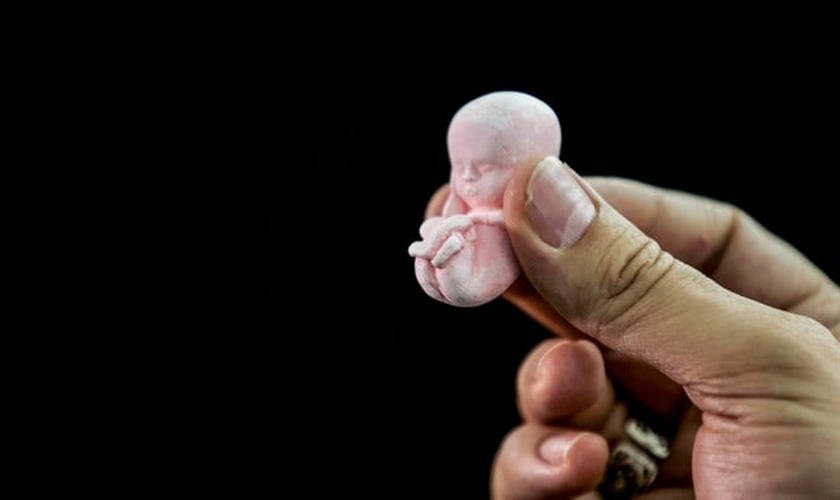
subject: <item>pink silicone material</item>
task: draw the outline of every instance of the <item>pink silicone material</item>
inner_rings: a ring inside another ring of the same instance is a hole
[[[561,141],[560,125],[556,114],[545,102],[525,93],[513,91],[500,91],[483,95],[467,103],[457,111],[450,123],[447,140],[450,163],[450,193],[441,213],[424,221],[418,230],[422,239],[409,245],[409,255],[415,258],[415,271],[418,282],[428,295],[442,302],[461,307],[470,307],[484,304],[501,295],[516,279],[521,271],[512,250],[504,224],[502,206],[504,190],[515,169],[525,164],[534,164],[546,156],[559,156]]]

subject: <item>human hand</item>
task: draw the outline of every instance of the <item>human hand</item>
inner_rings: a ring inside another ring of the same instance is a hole
[[[536,167],[520,168],[509,185],[504,205],[507,228],[525,276],[506,292],[507,298],[561,337],[539,344],[522,363],[517,379],[518,405],[524,422],[505,437],[493,464],[491,485],[493,499],[600,497],[594,491],[605,474],[611,446],[624,438],[623,422],[643,410],[674,428],[668,458],[661,462],[647,498],[832,498],[840,496],[840,430],[837,423],[840,412],[840,289],[801,254],[734,207],[692,195],[659,189],[622,179],[580,179],[554,158]],[[560,182],[560,187],[529,181],[535,170]],[[438,203],[433,196],[430,213]]]
[[[590,494],[602,479],[608,460],[608,447],[623,438],[623,421],[637,411],[636,402],[674,427],[670,456],[660,464],[657,478],[648,493],[650,498],[831,498],[840,497],[840,419],[840,288],[802,255],[734,207],[687,194],[658,189],[620,179],[591,179],[589,185],[553,157],[516,173],[507,190],[504,219],[525,277],[505,296],[558,333],[569,332],[568,338],[546,341],[526,357],[518,376],[518,402],[524,423],[505,437],[491,471],[493,498],[554,498]],[[629,394],[636,403],[628,404],[622,394]]]

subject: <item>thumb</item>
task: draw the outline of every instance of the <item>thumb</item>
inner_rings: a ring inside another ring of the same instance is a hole
[[[537,164],[517,170],[506,191],[504,203],[505,220],[514,250],[526,276],[543,298],[577,328],[614,350],[643,360],[683,385],[725,376],[730,373],[765,369],[788,348],[793,320],[809,321],[804,318],[772,308],[729,291],[662,249],[659,245],[615,210],[569,167],[554,157],[547,157]]]

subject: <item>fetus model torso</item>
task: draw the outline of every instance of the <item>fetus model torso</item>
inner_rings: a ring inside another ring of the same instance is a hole
[[[412,243],[408,254],[415,258],[415,274],[420,285],[428,295],[442,302],[461,307],[471,307],[486,303],[501,295],[519,276],[520,269],[510,244],[503,220],[502,207],[505,188],[515,169],[522,165],[535,163],[547,155],[559,156],[561,140],[560,124],[556,115],[546,103],[528,94],[512,91],[501,91],[483,95],[469,102],[457,111],[450,123],[447,140],[450,163],[450,191],[441,213],[425,220],[419,230],[422,240]]]

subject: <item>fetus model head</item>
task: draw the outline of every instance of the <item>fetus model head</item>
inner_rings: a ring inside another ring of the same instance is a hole
[[[483,95],[469,102],[459,109],[451,120],[447,136],[448,152],[451,165],[450,182],[450,201],[452,205],[461,207],[458,212],[468,212],[474,209],[492,210],[501,208],[505,187],[517,166],[551,155],[559,156],[561,141],[561,131],[559,121],[553,110],[544,102],[528,94],[514,91],[499,91]]]

